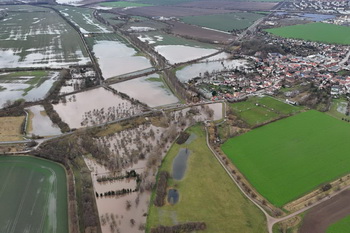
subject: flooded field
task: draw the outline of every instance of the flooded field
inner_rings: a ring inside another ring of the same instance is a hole
[[[80,2],[82,2],[82,0],[57,0],[55,1],[59,4],[64,4],[76,6],[81,5]]]
[[[98,60],[98,62],[102,71],[102,76],[106,79],[125,74],[145,69],[152,67],[150,61],[145,57],[138,55],[136,50],[132,47],[125,44],[125,42],[118,36],[114,34],[106,34],[106,35],[95,38],[94,39],[90,38],[88,39],[93,47],[93,51]]]
[[[135,184],[133,180],[125,180],[98,183],[97,179],[106,176],[118,176],[134,170],[141,175],[141,182],[139,191],[111,197],[100,196],[96,198],[103,233],[110,233],[119,232],[123,233],[144,232],[148,209],[151,196],[150,188],[150,184],[154,184],[157,166],[153,167],[153,162],[155,158],[160,159],[164,157],[171,144],[179,131],[184,129],[189,125],[194,123],[200,121],[222,117],[222,103],[217,104],[211,104],[206,107],[197,107],[187,108],[181,111],[167,113],[166,117],[157,120],[157,124],[167,124],[167,122],[173,122],[173,124],[163,127],[153,125],[150,120],[138,126],[97,138],[98,145],[109,150],[109,159],[103,165],[99,165],[95,162],[85,160],[91,170],[95,191],[99,193],[109,190],[132,189]],[[169,202],[176,203],[176,195],[171,195]],[[194,139],[197,135],[191,135],[187,143]]]
[[[172,204],[172,205],[177,203],[179,199],[179,193],[177,189],[170,189],[169,188],[168,193],[167,199],[168,203]]]
[[[18,72],[0,73],[0,107],[4,107],[4,104],[11,103],[19,99],[24,99],[27,101],[34,101],[39,100],[44,98],[52,86],[59,76],[59,72],[35,71],[26,71],[24,72]]]
[[[0,25],[0,41],[1,45],[0,52],[0,68],[29,67],[47,67],[56,68],[67,67],[70,65],[83,65],[91,62],[81,40],[77,32],[58,15],[54,12],[52,12],[45,8],[33,8],[39,10],[35,12],[22,12],[18,11],[14,12],[9,12],[6,18]]]
[[[194,118],[192,119],[197,122],[202,122],[207,120],[212,121],[214,121],[219,120],[223,118],[223,103],[212,103],[214,104],[210,104],[192,107],[186,108],[175,112],[173,113],[177,116],[181,115],[185,116],[190,115],[190,118]]]
[[[83,85],[83,80],[75,79],[70,79],[65,81],[64,86],[63,84],[60,90],[60,94],[65,94],[80,90]]]
[[[172,166],[172,177],[176,180],[180,180],[184,177],[187,166],[187,160],[190,154],[190,151],[186,148],[181,148],[176,157],[174,158]]]
[[[181,82],[186,82],[193,78],[203,76],[205,72],[217,72],[227,70],[231,70],[237,68],[241,66],[245,66],[247,65],[247,61],[242,59],[236,60],[229,60],[225,59],[227,60],[215,61],[205,62],[193,64],[185,67],[183,69],[176,71],[176,75]]]
[[[78,27],[82,34],[83,33],[108,33],[112,31],[109,29],[104,25],[100,23],[92,15],[93,10],[94,9],[63,6],[57,6],[56,8],[75,25]]]
[[[41,136],[48,136],[61,134],[61,130],[60,129],[57,125],[53,124],[51,120],[47,115],[45,111],[43,106],[39,105],[35,105],[37,106],[32,106],[26,109],[33,116],[31,120],[31,123],[28,124],[31,125],[28,130],[27,134],[31,135],[33,134]]]
[[[338,112],[344,114],[345,116],[347,109],[348,103],[344,101],[345,102],[339,102],[337,106],[337,110]]]
[[[214,53],[218,51],[219,50],[213,49],[201,48],[197,47],[193,47],[182,45],[161,45],[155,47],[156,51],[163,56],[172,64],[178,63],[185,62],[203,57],[203,56],[207,56]]]
[[[136,99],[152,107],[171,104],[179,102],[178,100],[167,87],[157,73],[150,75],[127,81],[111,85],[111,87],[121,92],[125,93],[131,97]]]
[[[65,122],[72,128],[79,128],[83,126],[100,124],[140,113],[141,109],[139,106],[134,105],[129,101],[124,99],[101,87],[100,88],[94,89],[76,94],[66,96],[65,99],[61,100],[59,104],[53,106],[54,108],[63,120]]]

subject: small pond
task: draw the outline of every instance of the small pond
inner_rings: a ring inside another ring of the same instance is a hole
[[[187,140],[186,140],[185,144],[190,144],[193,140],[197,138],[196,134],[192,133],[191,134]]]
[[[172,205],[177,203],[179,199],[179,193],[177,189],[170,189],[169,188],[168,193],[167,199],[168,203],[172,204]]]
[[[184,176],[187,166],[187,161],[190,154],[190,151],[186,148],[181,148],[179,151],[179,152],[175,158],[174,158],[173,162],[172,175],[175,180],[181,180]]]

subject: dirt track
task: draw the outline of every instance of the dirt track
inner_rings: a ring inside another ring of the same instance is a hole
[[[132,15],[138,15],[150,17],[157,16],[173,17],[194,16],[198,15],[217,14],[228,13],[233,12],[233,10],[213,9],[206,9],[187,7],[165,6],[150,6],[148,7],[144,7],[130,8],[125,10],[123,9],[119,9],[117,8],[113,9],[114,12],[127,14]]]
[[[333,223],[345,217],[350,214],[350,190],[347,190],[327,201],[313,208],[306,214],[302,225],[299,233],[322,233],[326,232],[327,227]]]

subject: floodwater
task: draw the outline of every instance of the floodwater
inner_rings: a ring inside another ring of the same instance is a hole
[[[29,134],[33,134],[41,136],[48,136],[61,134],[61,131],[58,126],[52,123],[51,119],[47,116],[43,106],[39,105],[35,105],[28,108],[26,109],[33,113],[34,117],[32,119],[32,131],[26,132]]]
[[[339,113],[346,114],[347,108],[347,102],[339,102],[337,105],[337,110]]]
[[[203,76],[206,71],[210,73],[214,71],[215,72],[217,72],[222,71],[226,69],[228,70],[237,68],[241,66],[245,66],[247,65],[247,61],[245,60],[240,59],[236,60],[224,60],[220,61],[204,62],[194,64],[187,66],[186,67],[182,69],[177,71],[176,74],[177,78],[182,82],[186,82],[193,78],[200,76]]]
[[[104,145],[108,147],[111,153],[109,155],[113,162],[106,164],[106,166],[114,165],[118,163],[122,165],[121,172],[129,171],[133,169],[138,173],[143,175],[144,184],[155,179],[155,170],[148,170],[147,166],[147,162],[151,155],[155,154],[163,159],[171,145],[171,141],[166,142],[161,151],[157,151],[156,146],[165,141],[162,138],[167,137],[168,133],[172,127],[157,127],[148,123],[146,123],[134,128],[127,129],[117,133],[96,139],[99,145]],[[139,226],[144,226],[151,196],[151,192],[145,190],[144,192],[134,192],[125,196],[96,198],[99,215],[101,219],[102,233],[113,233],[118,232],[117,229],[122,233],[127,232],[136,233],[145,231],[139,229]],[[222,103],[205,105],[209,107],[193,107],[199,109],[200,113],[194,117],[196,121],[203,121],[208,119],[212,120],[218,116],[222,117]],[[89,165],[92,174],[93,180],[96,179],[96,174],[101,175],[111,174],[111,172],[99,165]],[[187,108],[183,110],[171,113],[170,116],[176,122],[180,120],[180,113],[186,121],[184,128],[189,125],[190,119],[185,114],[191,108]],[[123,184],[113,184],[108,182],[102,187],[94,181],[94,186],[99,185],[95,190],[100,190],[105,187],[109,187],[108,185],[121,185]],[[214,109],[214,115],[210,119],[206,113],[206,108]],[[139,154],[144,154],[145,159],[135,159]],[[187,142],[194,139],[195,135],[191,135]],[[131,204],[130,209],[127,209],[126,202]],[[116,166],[111,166],[113,170],[115,170]],[[182,157],[182,163],[186,163]],[[133,185],[125,183],[123,185]],[[107,190],[110,188],[106,188],[102,190]],[[177,126],[175,129],[180,130]],[[135,224],[130,223],[135,221]]]
[[[197,138],[196,134],[192,133],[191,134],[187,140],[186,140],[185,144],[189,144],[194,140]]]
[[[223,103],[216,103],[212,104],[208,104],[208,107],[212,109],[214,111],[213,118],[214,121],[219,120],[223,118]]]
[[[148,210],[150,192],[146,191],[142,193],[138,192],[133,192],[128,194],[110,197],[100,197],[96,198],[97,206],[101,222],[102,233],[126,232],[134,233],[145,232],[139,229],[139,226],[145,224]],[[91,172],[95,192],[102,193],[114,190],[129,189],[136,189],[136,183],[135,179],[124,179],[119,181],[105,182],[97,182],[97,178],[102,176],[115,175],[115,174],[93,160],[85,157],[84,159]],[[131,205],[128,209],[127,202]],[[134,169],[131,168],[127,170]]]
[[[119,96],[112,93],[112,92],[101,87],[95,89],[66,96],[65,100],[54,106],[54,108],[61,118],[65,122],[72,128],[79,128],[83,126],[100,124],[133,115],[139,113],[140,111],[139,107],[132,104],[130,101],[123,99]]]
[[[231,55],[228,53],[222,52],[218,54],[211,57],[207,58],[201,61],[204,61],[202,62],[211,61],[224,60],[229,58]]]
[[[337,16],[332,15],[318,14],[310,14],[306,13],[304,14],[300,14],[299,16],[316,22],[319,22],[330,19],[333,19]]]
[[[169,189],[168,191],[168,195],[167,199],[168,203],[172,204],[172,205],[177,203],[179,199],[179,193],[177,189]]]
[[[134,49],[118,41],[97,41],[93,47],[93,51],[97,58],[101,68],[102,74],[105,79],[145,69],[152,67],[150,61],[146,58],[142,56],[136,56],[137,51]]]
[[[200,111],[199,112],[198,114],[193,116],[194,120],[197,122],[201,122],[209,120],[210,121],[214,121],[219,120],[223,118],[223,103],[215,103],[211,104],[209,104],[205,105],[192,107]],[[189,107],[175,112],[176,115],[180,114],[180,113],[185,116],[186,116],[187,112],[189,112],[191,108]],[[211,116],[207,113],[210,112],[206,110],[210,109],[213,111]]]
[[[214,53],[218,51],[219,50],[213,49],[201,48],[182,45],[161,45],[154,47],[156,51],[163,56],[172,64],[178,63],[185,62],[207,56]]]
[[[57,80],[59,73],[57,72],[50,72],[48,76],[42,78],[47,78],[40,86],[36,86],[26,93],[25,89],[30,87],[31,85],[25,83],[36,77],[32,76],[27,76],[17,77],[13,82],[9,81],[4,82],[0,84],[0,90],[6,88],[0,92],[0,108],[8,101],[14,101],[18,99],[24,99],[27,101],[34,101],[44,99],[55,81]],[[0,77],[7,74],[1,74]]]
[[[154,74],[146,76],[111,85],[111,87],[121,92],[125,93],[131,97],[136,99],[146,104],[151,107],[154,107],[164,105],[172,104],[178,102],[178,100],[173,94],[165,85],[160,78],[158,74]]]
[[[75,6],[79,5],[81,4],[77,4],[83,0],[56,0],[57,3],[60,4],[74,5]]]
[[[176,156],[173,161],[172,176],[175,180],[180,180],[184,177],[187,166],[187,161],[190,154],[190,151],[186,148],[181,148]]]
[[[95,192],[100,193],[98,194],[110,191],[122,190],[123,188],[128,189],[135,189],[136,187],[136,179],[132,178],[109,181],[102,182],[98,182],[97,180],[98,178],[107,177],[113,177],[125,175],[126,174],[112,172],[107,169],[92,159],[91,159],[84,157],[85,162],[90,170],[91,172]],[[109,198],[111,197],[107,197],[105,198]]]

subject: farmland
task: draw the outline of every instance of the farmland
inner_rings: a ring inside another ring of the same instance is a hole
[[[350,225],[350,216],[348,216],[344,218],[328,227],[326,232],[329,233],[347,233],[349,231]]]
[[[247,28],[251,25],[257,20],[263,17],[263,15],[254,13],[249,13],[240,12],[236,13],[224,14],[209,15],[193,16],[181,17],[182,21],[189,24],[197,25],[203,27],[214,29],[222,31],[226,31],[239,30]]]
[[[52,86],[59,76],[59,72],[39,71],[21,71],[19,72],[0,73],[0,109],[5,104],[12,103],[19,99],[24,99],[27,101],[33,101],[43,99],[49,91]]]
[[[201,126],[196,125],[187,131],[195,137],[189,144],[173,144],[163,162],[160,170],[165,170],[172,174],[172,164],[175,157],[181,148],[187,148],[191,153],[188,158],[186,171],[182,180],[176,180],[169,177],[168,186],[178,189],[180,197],[178,203],[173,205],[167,204],[162,207],[155,207],[152,203],[147,221],[147,228],[155,227],[160,224],[167,226],[190,221],[204,221],[207,225],[207,232],[265,232],[267,231],[263,214],[251,203],[246,199],[226,173],[205,144],[206,136]]]
[[[0,232],[25,232],[29,233],[44,232],[49,232],[64,233],[68,232],[67,190],[65,172],[63,168],[57,164],[44,160],[31,157],[18,157],[2,156],[0,159],[0,177],[3,177],[0,181],[0,204],[1,208],[0,215]]]
[[[328,43],[333,44],[341,44],[346,45],[350,44],[350,27],[336,25],[332,24],[322,23],[309,23],[311,24],[306,24],[290,26],[282,27],[278,28],[268,29],[266,31],[275,35],[286,38],[292,38],[306,40],[311,41]]]
[[[347,165],[350,159],[347,153],[350,147],[346,140],[350,137],[350,126],[348,123],[341,121],[322,113],[311,110],[270,124],[259,128],[237,137],[230,139],[222,145],[222,149],[225,153],[258,191],[272,203],[277,206],[280,207],[325,183],[335,179],[340,176],[350,172],[349,168]]]
[[[106,79],[133,72],[146,69],[153,67],[152,66],[149,60],[141,54],[124,39],[117,34],[101,34],[94,37],[89,37],[87,40],[90,47],[95,54],[98,60],[103,75]]]
[[[350,200],[350,190],[347,189],[332,198],[309,210],[305,215],[302,223],[298,233],[309,233],[311,232],[316,233],[344,233],[348,232],[350,221],[349,222],[350,207],[348,204]]]
[[[110,7],[118,8],[133,7],[140,7],[151,6],[150,4],[146,4],[133,2],[119,1],[117,2],[106,2],[100,3],[101,6]]]
[[[207,29],[193,25],[191,25],[175,21],[172,21],[171,23],[173,27],[171,28],[173,33],[177,35],[184,36],[190,38],[202,39],[217,43],[227,43],[233,40],[233,36],[230,34],[226,33]]]
[[[231,104],[230,105],[231,109],[242,119],[252,126],[258,125],[278,118],[286,115],[293,114],[301,110],[303,108],[301,107],[292,106],[277,100],[270,97],[265,97],[261,98],[257,97],[251,97],[247,101]]]
[[[10,141],[23,140],[23,136],[21,133],[21,128],[23,121],[24,123],[25,117],[23,116],[19,116],[21,117],[1,117],[0,120],[0,141]]]
[[[0,68],[33,67],[67,67],[74,64],[86,64],[90,62],[82,42],[77,32],[62,19],[59,15],[44,8],[32,8],[35,9],[40,9],[40,11],[30,11],[26,12],[18,11],[9,11],[7,16],[0,25],[0,39],[1,43],[0,56],[1,57],[0,64]],[[16,8],[20,9],[21,5]],[[15,9],[12,5],[12,9]]]
[[[163,1],[155,0],[138,0],[135,2],[146,3],[144,4],[162,5],[174,5],[182,3],[186,3],[190,1],[186,0],[161,0]],[[256,1],[252,1],[255,2],[278,2],[282,0],[258,0]],[[235,2],[249,2],[249,0],[229,0],[230,3],[230,1]],[[201,0],[198,2],[205,2],[208,0]]]
[[[97,21],[92,15],[93,10],[88,8],[71,7],[65,6],[64,7],[60,6],[56,6],[56,10],[57,9],[74,24],[79,28],[82,33],[103,33],[110,32],[105,26]]]
[[[185,39],[180,37],[175,36],[160,32],[148,32],[140,34],[138,38],[143,41],[145,41],[154,46],[163,45],[182,45],[195,47],[208,48],[216,48],[215,46],[210,44],[198,42],[194,40]]]

